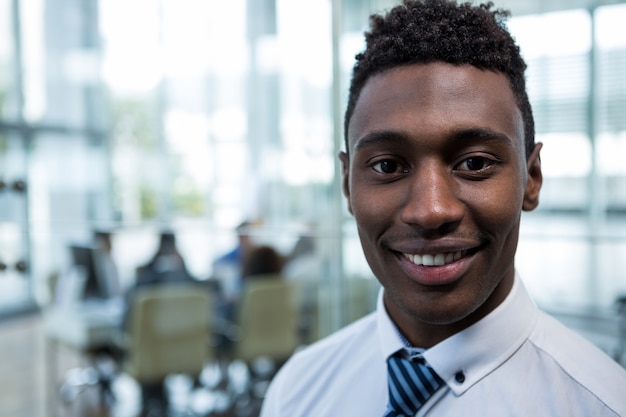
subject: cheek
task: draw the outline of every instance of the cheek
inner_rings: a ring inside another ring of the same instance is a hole
[[[351,199],[352,213],[356,223],[361,244],[366,258],[373,269],[375,269],[376,258],[379,254],[377,250],[377,246],[380,238],[390,226],[393,222],[394,210],[388,199],[381,198],[380,194],[372,193],[357,193],[351,194]]]
[[[363,225],[367,230],[380,229],[388,222],[384,219],[391,218],[395,211],[392,203],[393,199],[389,198],[388,193],[385,194],[382,190],[379,192],[361,192],[357,190],[351,194],[351,202],[352,212],[358,224]]]
[[[505,240],[516,237],[519,226],[521,209],[523,201],[523,195],[520,187],[516,187],[516,184],[509,183],[496,186],[490,188],[488,193],[481,193],[476,190],[467,193],[465,199],[466,205],[472,213],[472,215],[482,232],[489,234],[495,240]]]

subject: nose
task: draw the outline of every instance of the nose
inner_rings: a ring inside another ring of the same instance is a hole
[[[458,197],[458,185],[451,173],[447,170],[445,165],[432,163],[423,165],[414,171],[401,215],[402,221],[422,231],[436,231],[442,233],[448,232],[459,224],[464,214],[464,204]]]

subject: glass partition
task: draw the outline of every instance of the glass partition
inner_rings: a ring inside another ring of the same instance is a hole
[[[270,243],[287,257],[303,235],[317,239],[315,278],[321,299],[328,304],[320,334],[334,330],[373,308],[378,286],[362,255],[354,222],[344,207],[337,154],[343,147],[342,119],[354,55],[361,50],[369,13],[390,8],[397,1],[316,0],[303,6],[286,0],[182,1],[0,0],[0,105],[0,160],[21,160],[23,173],[12,175],[0,164],[0,179],[9,185],[22,174],[30,182],[24,194],[0,190],[0,198],[19,205],[19,215],[2,208],[3,248],[15,241],[32,263],[15,298],[45,300],[47,278],[64,270],[64,245],[71,239],[89,239],[92,229],[104,226],[115,228],[115,252],[124,284],[132,285],[136,267],[149,257],[161,228],[175,229],[192,274],[204,280],[215,275],[213,261],[237,244],[236,226],[245,220],[253,221],[251,232],[258,243]],[[594,8],[514,15],[509,24],[529,64],[528,84],[537,122],[537,138],[544,143],[543,162],[545,181],[539,210],[525,215],[517,263],[534,295],[545,305],[610,307],[615,297],[626,290],[621,262],[625,243],[626,177],[620,151],[626,146],[623,115],[626,91],[622,75],[626,64],[626,46],[620,33],[624,4]]]
[[[20,308],[25,304],[31,304],[31,282],[28,278],[30,267],[29,250],[28,207],[27,190],[30,184],[27,175],[27,150],[21,137],[13,132],[0,132],[0,312]]]
[[[626,248],[626,224],[624,196],[626,182],[619,153],[624,128],[622,119],[614,117],[622,105],[623,83],[618,80],[617,67],[623,71],[625,60],[619,60],[624,51],[623,36],[619,35],[618,19],[626,10],[623,5],[600,7],[591,12],[587,10],[572,10],[513,18],[510,25],[520,44],[529,66],[528,75],[529,92],[537,124],[537,140],[543,142],[542,161],[544,180],[539,210],[525,215],[517,263],[536,299],[548,309],[579,311],[604,311],[613,316],[616,298],[626,292],[626,281],[620,272]]]

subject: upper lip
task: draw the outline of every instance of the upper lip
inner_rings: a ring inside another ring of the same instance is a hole
[[[475,240],[461,239],[446,239],[435,241],[428,241],[421,239],[411,240],[413,241],[399,242],[387,246],[393,251],[405,254],[422,255],[431,255],[443,253],[452,253],[462,251],[471,251],[480,247],[482,243]]]

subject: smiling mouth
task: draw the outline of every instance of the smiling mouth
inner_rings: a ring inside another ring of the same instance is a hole
[[[450,252],[446,253],[428,254],[412,254],[402,253],[403,256],[414,264],[420,266],[443,266],[454,262],[460,259],[467,254],[467,250],[460,250],[462,251]]]

